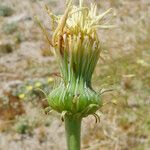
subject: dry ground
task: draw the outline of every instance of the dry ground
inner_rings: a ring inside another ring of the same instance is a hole
[[[44,4],[48,4],[51,9],[57,14],[61,14],[66,6],[62,0],[0,0],[0,150],[65,150],[65,139],[63,122],[62,124],[59,114],[55,113],[45,115],[43,110],[47,105],[46,101],[42,101],[43,97],[41,93],[34,90],[34,87],[41,87],[48,93],[54,85],[55,87],[60,78],[57,77],[58,69],[54,57],[50,51],[49,47],[33,18],[37,14],[49,31],[49,19],[43,8]],[[150,69],[150,0],[94,0],[98,5],[99,11],[102,12],[108,8],[113,7],[116,15],[112,20],[112,23],[116,24],[118,28],[111,30],[100,31],[99,36],[103,44],[103,51],[102,56],[105,60],[100,60],[95,71],[93,78],[93,84],[96,90],[103,88],[108,89],[114,89],[114,92],[109,92],[103,95],[103,99],[106,104],[99,113],[101,120],[101,124],[95,124],[94,119],[90,116],[83,120],[82,145],[82,150],[149,150],[150,148]],[[89,5],[91,1],[85,0],[86,4]]]

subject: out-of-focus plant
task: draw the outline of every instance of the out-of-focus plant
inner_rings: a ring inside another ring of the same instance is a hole
[[[13,50],[13,45],[9,43],[4,43],[0,44],[0,56],[4,54],[11,53]]]
[[[80,150],[80,137],[81,123],[83,118],[89,115],[93,115],[98,122],[99,117],[95,112],[103,106],[102,101],[99,93],[96,92],[92,87],[91,80],[92,76],[100,55],[101,50],[101,44],[98,38],[97,31],[99,29],[106,29],[114,26],[104,23],[104,17],[112,11],[112,9],[110,9],[103,13],[104,14],[97,15],[97,8],[96,4],[91,4],[90,8],[83,6],[83,0],[79,0],[79,6],[75,6],[72,4],[72,0],[67,1],[67,7],[65,10],[64,15],[60,16],[56,16],[51,13],[46,5],[46,9],[53,22],[53,28],[52,26],[53,34],[52,39],[49,39],[49,36],[45,29],[37,18],[36,18],[50,45],[55,55],[59,65],[62,78],[62,80],[59,86],[50,92],[47,98],[50,108],[60,113],[61,113],[62,118],[65,122],[65,125],[67,141],[68,150]],[[53,29],[55,24],[58,24],[57,29]]]
[[[12,22],[14,23],[7,23],[3,24],[3,32],[6,34],[11,34],[17,31],[18,27],[16,22]]]
[[[13,13],[13,12],[12,8],[9,7],[5,5],[1,5],[0,3],[0,16],[7,17],[12,15]]]
[[[51,83],[53,83],[54,79],[51,77],[47,77],[49,78],[41,79],[29,80],[22,84],[18,86],[16,90],[12,93],[20,99],[23,100],[32,100],[33,102],[33,98],[34,99],[38,100],[36,99],[39,98],[41,99],[42,96],[43,98],[43,93],[41,96],[41,91],[42,91],[46,92],[44,94],[47,95],[49,90],[50,88],[51,90]]]

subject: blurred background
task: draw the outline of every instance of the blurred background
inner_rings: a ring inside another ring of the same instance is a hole
[[[50,19],[43,8],[46,3],[52,11],[58,15],[63,13],[65,6],[65,0],[0,0],[0,150],[66,150],[64,129],[64,125],[60,118],[60,115],[55,112],[50,113],[45,111],[48,106],[43,93],[37,89],[42,89],[47,95],[54,86],[55,88],[60,80],[58,67],[54,57],[42,33],[34,19],[35,14],[41,19],[42,24],[46,27],[48,32],[50,32]],[[100,111],[96,112],[100,115],[101,122],[96,124],[94,118],[90,116],[83,120],[82,143],[82,150],[150,150],[150,0],[85,0],[85,4],[89,6],[91,2],[96,2],[100,13],[111,7],[114,11],[115,16],[110,23],[119,26],[115,29],[103,30],[99,31],[99,37],[102,43],[103,51],[93,76],[93,88],[98,91],[103,90],[109,90],[113,89],[113,91],[107,92],[102,95],[104,103],[105,104]]]

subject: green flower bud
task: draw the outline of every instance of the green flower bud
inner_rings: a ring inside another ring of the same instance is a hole
[[[63,79],[59,87],[55,89],[49,94],[48,99],[49,104],[53,109],[58,111],[59,112],[68,111],[66,112],[83,117],[93,113],[102,105],[102,103],[98,94],[92,89],[91,85],[91,81],[92,75],[99,57],[100,50],[100,46],[98,41],[90,36],[79,33],[78,35],[68,35],[66,32],[62,37],[62,47],[57,49],[60,53],[61,61],[59,61],[60,68]]]
[[[52,40],[48,40],[51,46],[59,64],[62,78],[60,85],[49,94],[48,98],[48,102],[51,108],[61,113],[66,112],[72,115],[80,117],[84,117],[90,114],[92,114],[102,106],[102,101],[98,93],[96,93],[92,87],[91,82],[92,75],[98,61],[101,50],[101,46],[97,34],[97,28],[108,28],[112,26],[101,25],[101,22],[106,14],[107,14],[112,10],[110,9],[107,11],[100,15],[97,15],[97,6],[92,4],[90,9],[83,6],[83,1],[81,0],[80,1],[79,7],[73,6],[71,0],[69,0],[68,5],[63,16],[59,17],[55,16],[56,15],[51,14],[47,7],[46,8],[47,12],[51,17],[53,21],[59,23],[53,35]],[[45,34],[45,31],[41,25],[42,29]],[[49,37],[46,35],[47,39]]]

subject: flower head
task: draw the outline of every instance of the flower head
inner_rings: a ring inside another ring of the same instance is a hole
[[[82,117],[95,112],[101,105],[101,101],[98,94],[94,91],[91,85],[91,80],[93,72],[98,61],[101,50],[101,44],[98,38],[97,31],[98,29],[109,28],[113,26],[109,25],[103,25],[102,23],[105,16],[113,10],[111,8],[102,14],[98,15],[97,12],[97,8],[96,4],[91,4],[90,8],[83,6],[83,0],[79,0],[79,6],[75,6],[72,4],[72,0],[69,0],[64,15],[60,16],[56,16],[51,13],[47,6],[46,9],[51,18],[52,18],[53,22],[58,24],[54,32],[51,41],[48,37],[47,34],[41,24],[40,25],[46,36],[51,46],[59,64],[63,80],[59,87],[51,92],[48,99],[49,103],[51,107],[59,112],[67,111],[71,113],[78,114]]]

